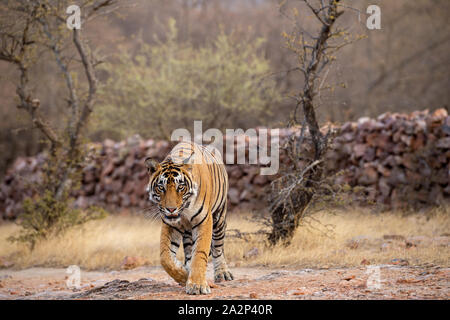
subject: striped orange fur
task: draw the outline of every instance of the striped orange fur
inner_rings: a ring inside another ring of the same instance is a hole
[[[150,159],[145,160],[151,174],[148,186],[149,199],[157,204],[162,221],[160,249],[161,264],[169,275],[176,281],[185,286],[187,294],[207,294],[211,292],[205,277],[208,260],[211,253],[213,260],[215,281],[232,280],[233,277],[228,268],[224,255],[224,244],[226,224],[226,212],[228,185],[228,177],[221,156],[215,151],[191,142],[180,142],[160,164]],[[176,257],[177,252],[182,242],[185,260],[182,264]]]

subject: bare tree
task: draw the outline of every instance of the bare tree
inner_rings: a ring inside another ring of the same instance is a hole
[[[37,1],[17,0],[13,1],[3,1],[0,5],[1,16],[0,21],[0,59],[17,67],[18,77],[16,88],[18,99],[17,108],[26,111],[33,125],[41,131],[49,143],[50,153],[46,171],[39,195],[50,194],[54,201],[43,218],[48,227],[57,220],[51,210],[57,210],[57,202],[66,200],[70,189],[80,174],[83,158],[82,141],[83,131],[94,108],[98,82],[95,71],[100,60],[96,58],[87,42],[83,39],[82,31],[88,21],[100,15],[108,13],[118,7],[117,1],[113,0],[92,1],[86,0],[77,3],[81,9],[81,29],[66,27],[67,9],[74,2],[70,1],[36,0]],[[65,99],[67,106],[60,105],[61,121],[66,121],[65,125],[50,123],[42,111],[39,95],[30,83],[30,70],[48,55],[53,58],[65,84],[67,95]],[[38,225],[32,225],[33,229],[38,229]],[[78,72],[81,68],[81,73],[78,78]],[[67,113],[67,119],[63,118]]]
[[[300,135],[293,135],[284,148],[291,160],[293,167],[288,169],[277,179],[272,184],[272,197],[271,201],[272,229],[268,239],[271,244],[275,244],[281,241],[288,245],[301,220],[305,215],[308,206],[321,187],[325,153],[332,137],[332,129],[325,134],[319,128],[316,112],[318,94],[323,89],[328,66],[337,59],[335,55],[338,50],[354,41],[347,31],[336,26],[336,22],[343,13],[342,9],[345,5],[340,5],[338,0],[316,1],[301,0],[305,7],[310,10],[318,25],[317,31],[306,30],[301,24],[298,18],[298,11],[296,7],[292,8],[293,15],[289,15],[284,11],[287,1],[283,2],[280,8],[280,12],[293,22],[294,28],[290,34],[285,33],[286,45],[295,55],[298,65],[288,72],[296,71],[300,73],[303,79],[303,87],[298,94],[292,97],[296,102],[290,125],[295,126],[301,125]],[[311,153],[309,157],[304,153],[303,143],[310,145]],[[301,111],[303,115],[301,121],[298,115]],[[306,136],[306,128],[309,134]]]

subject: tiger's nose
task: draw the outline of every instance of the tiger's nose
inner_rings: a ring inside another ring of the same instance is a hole
[[[178,208],[175,207],[171,208],[167,207],[166,209],[171,213],[172,213]]]

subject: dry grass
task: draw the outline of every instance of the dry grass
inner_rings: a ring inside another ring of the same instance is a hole
[[[397,213],[381,214],[372,214],[358,210],[338,213],[337,215],[323,214],[316,215],[316,219],[323,224],[330,224],[334,226],[332,233],[324,233],[325,227],[318,222],[299,228],[290,247],[266,248],[263,236],[254,236],[246,241],[232,237],[226,241],[226,254],[231,266],[302,267],[358,266],[364,258],[372,264],[388,263],[395,258],[407,259],[412,264],[432,263],[446,266],[450,265],[450,250],[448,246],[431,245],[414,247],[408,249],[396,243],[386,250],[381,250],[381,244],[387,242],[382,239],[383,235],[423,236],[434,238],[450,231],[450,220],[449,209],[429,214],[403,216]],[[9,243],[6,238],[17,231],[18,227],[13,224],[0,224],[0,258],[14,263],[14,268],[24,268],[34,266],[65,267],[74,263],[85,269],[119,269],[125,256],[144,257],[147,265],[159,265],[159,222],[153,222],[140,217],[128,216],[111,216],[103,220],[90,222],[83,227],[69,231],[64,236],[47,240],[37,244],[32,253],[23,245]],[[244,231],[256,231],[259,226],[240,215],[231,215],[228,222],[228,228]],[[351,238],[362,236],[371,239],[367,245],[352,249],[346,245]],[[243,254],[256,247],[259,252],[257,256],[245,259]]]
[[[17,231],[18,227],[12,224],[0,225],[0,257],[6,257],[7,261],[14,262],[15,267],[22,268],[34,266],[63,267],[74,264],[89,270],[96,269],[118,269],[125,256],[136,256],[145,257],[149,264],[157,264],[159,260],[159,225],[146,219],[137,217],[110,216],[105,219],[89,222],[80,228],[72,229],[62,236],[37,243],[32,253],[23,245],[6,241],[7,237]]]
[[[388,264],[393,259],[399,258],[408,260],[410,264],[432,263],[446,266],[450,266],[450,248],[433,243],[427,246],[419,246],[406,249],[404,245],[405,241],[394,241],[389,248],[382,250],[382,245],[389,242],[383,239],[383,235],[400,235],[407,238],[413,236],[438,237],[449,232],[450,228],[450,216],[447,210],[432,213],[432,217],[418,214],[414,215],[404,216],[398,213],[373,214],[359,211],[341,212],[334,215],[326,214],[319,214],[314,218],[318,221],[310,221],[297,231],[289,247],[279,246],[267,249],[261,241],[237,241],[233,239],[228,241],[227,256],[230,261],[235,261],[239,265],[253,265],[299,267],[320,267],[359,266],[364,258],[372,264]],[[255,230],[252,224],[248,222],[231,221],[230,225],[239,225],[241,231],[250,231]],[[348,246],[349,241],[358,237],[370,239],[357,248],[353,249]],[[251,259],[242,259],[243,255],[254,247],[258,248],[259,255]],[[332,225],[332,232],[327,231],[326,225]]]

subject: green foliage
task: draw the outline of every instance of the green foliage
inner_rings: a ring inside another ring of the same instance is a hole
[[[177,29],[174,20],[170,20],[165,42],[158,40],[156,45],[150,45],[140,41],[136,54],[132,54],[122,49],[120,54],[116,56],[113,63],[104,65],[103,69],[109,75],[106,85],[102,88],[94,124],[96,133],[104,132],[113,138],[123,138],[137,133],[144,137],[161,138],[168,138],[174,128],[191,128],[194,120],[202,120],[204,129],[213,127],[219,129],[240,127],[245,128],[256,125],[261,125],[270,114],[270,107],[279,101],[280,97],[270,76],[270,63],[257,52],[264,40],[241,42],[233,40],[233,34],[220,33],[211,45],[196,48],[190,43],[180,43],[177,39]]]

